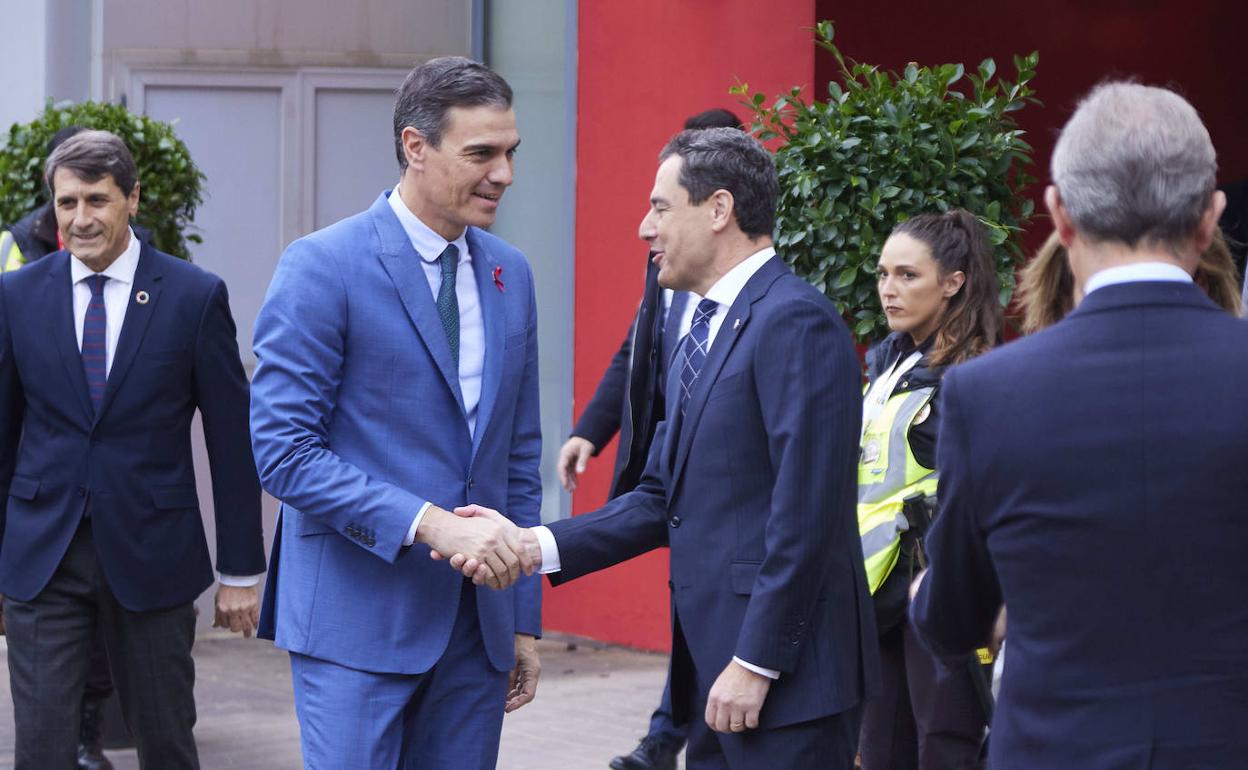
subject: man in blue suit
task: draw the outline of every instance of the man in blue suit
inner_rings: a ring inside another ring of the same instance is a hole
[[[856,469],[861,410],[860,371],[851,338],[831,302],[791,272],[771,244],[778,187],[772,159],[757,141],[734,128],[681,132],[665,148],[640,234],[652,247],[661,285],[703,296],[670,375],[666,400],[667,418],[660,426],[642,483],[597,511],[522,534],[525,565],[538,563],[556,585],[669,544],[673,604],[672,705],[677,721],[690,723],[686,765],[692,769],[852,768],[863,700],[875,691],[879,678],[873,616],[856,525]],[[465,512],[498,521],[496,513],[475,507]],[[472,571],[473,562],[453,557],[451,564]]]
[[[1044,197],[1085,299],[1063,322],[954,369],[944,377],[939,459],[941,512],[929,536],[930,568],[919,585],[911,610],[916,629],[937,654],[964,655],[985,642],[1002,600],[1008,607],[1008,648],[989,750],[991,766],[1015,769],[1153,770],[1243,767],[1248,753],[1248,604],[1241,599],[1248,576],[1242,545],[1248,541],[1247,407],[1240,391],[1248,376],[1248,326],[1217,308],[1190,278],[1213,235],[1225,198],[1215,190],[1216,158],[1210,138],[1192,105],[1171,91],[1124,82],[1096,87],[1065,125],[1052,156],[1052,183]]]
[[[453,554],[467,548],[488,565],[494,585],[511,584],[519,574],[515,537],[496,522],[456,517],[450,510],[476,499],[506,510],[522,527],[538,524],[540,508],[538,378],[535,296],[530,268],[521,252],[486,232],[512,176],[518,137],[508,83],[482,64],[447,56],[416,66],[398,92],[393,126],[401,181],[365,211],[292,243],[283,255],[255,326],[257,365],[252,392],[253,447],[262,485],[283,503],[262,616],[262,631],[289,652],[304,761],[314,768],[494,768],[503,713],[531,701],[539,672],[534,640],[540,629],[540,582],[533,576],[502,592],[481,589],[429,559],[431,546]]]
[[[199,509],[191,450],[191,423],[197,408],[201,415],[212,472],[218,570],[222,573],[215,622],[250,635],[259,609],[255,586],[264,565],[259,486],[250,456],[247,429],[247,388],[224,284],[219,278],[137,241],[128,223],[139,205],[139,183],[132,155],[118,137],[103,131],[83,131],[62,144],[48,159],[46,176],[64,249],[0,278],[0,568],[16,726],[16,767],[37,770],[76,768],[81,699],[92,640],[100,628],[113,677],[144,768],[197,768],[193,682],[194,599],[214,580]]]

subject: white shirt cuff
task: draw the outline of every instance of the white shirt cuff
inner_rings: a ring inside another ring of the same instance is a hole
[[[560,556],[555,538],[548,528],[544,526],[536,526],[531,529],[537,538],[541,552],[542,564],[539,570],[540,574],[546,574],[561,571]]]
[[[424,503],[415,517],[403,541],[403,546],[410,546],[414,544],[417,530],[419,525],[428,509],[433,504],[430,502]]]
[[[752,672],[766,677],[773,680],[776,680],[781,676],[779,671],[764,668],[754,665],[735,656],[731,659],[741,666]]]
[[[236,576],[221,574],[219,573],[219,582],[222,586],[239,587],[252,587],[257,585],[260,579],[261,575],[243,576]]]

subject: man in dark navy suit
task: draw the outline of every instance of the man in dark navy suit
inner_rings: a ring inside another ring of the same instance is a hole
[[[589,457],[598,455],[618,432],[619,438],[608,501],[632,490],[639,483],[657,426],[664,416],[664,390],[667,368],[677,345],[690,328],[697,299],[688,292],[662,288],[658,282],[659,268],[647,251],[644,289],[640,304],[624,340],[562,448],[556,465],[561,484],[569,492],[575,491],[579,474],[585,471]],[[665,688],[660,703],[651,716],[648,732],[632,752],[611,759],[611,770],[674,770],[677,755],[685,744],[688,728],[673,721],[669,690]],[[716,107],[688,117],[683,129],[701,129],[718,127],[743,129],[739,119],[729,110]]]
[[[875,632],[855,518],[857,450],[861,416],[860,371],[850,335],[829,300],[792,273],[771,244],[778,186],[771,156],[753,139],[736,129],[681,132],[665,148],[640,234],[652,247],[661,285],[700,295],[689,333],[673,361],[666,399],[667,412],[640,486],[593,513],[525,531],[523,562],[537,564],[557,584],[670,544],[673,599],[673,657],[669,681],[675,718],[690,723],[687,766],[692,769],[852,768],[862,703],[879,684]],[[451,564],[475,572],[476,565],[455,556]],[[498,517],[494,512],[472,507],[461,513]]]
[[[1243,767],[1248,753],[1248,605],[1242,598],[1248,571],[1242,548],[1248,540],[1248,472],[1248,406],[1240,392],[1248,373],[1248,326],[1218,309],[1191,280],[1199,256],[1210,243],[1225,199],[1215,188],[1216,159],[1209,135],[1192,106],[1170,90],[1112,82],[1094,89],[1067,123],[1054,151],[1046,202],[1085,298],[1073,313],[1051,328],[959,366],[944,377],[939,459],[941,512],[928,538],[931,566],[919,584],[911,610],[915,627],[937,654],[962,655],[985,643],[1002,600],[1009,608],[1007,655],[990,747],[991,766],[1016,770],[1152,770]]]
[[[259,485],[251,458],[247,425],[248,394],[224,284],[218,277],[138,242],[128,224],[139,204],[139,183],[131,153],[115,135],[87,130],[66,141],[47,159],[46,176],[65,249],[0,278],[0,576],[16,727],[16,768],[67,770],[76,766],[79,711],[91,642],[99,626],[128,724],[135,733],[142,768],[198,768],[194,739],[193,600],[215,581],[198,504],[191,450],[191,421],[199,409],[211,463],[220,585],[216,599],[216,623],[249,635],[259,615],[255,584],[264,568]]]

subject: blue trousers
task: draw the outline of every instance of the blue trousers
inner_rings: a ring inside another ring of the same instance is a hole
[[[338,770],[343,767],[376,770],[432,770],[452,767],[464,770],[492,770],[496,767],[508,674],[496,671],[488,662],[479,627],[474,587],[467,584],[462,592],[457,619],[445,652],[433,668],[420,675],[377,673],[347,668],[331,662],[295,653],[290,654],[296,710],[300,726],[304,766],[310,770]]]

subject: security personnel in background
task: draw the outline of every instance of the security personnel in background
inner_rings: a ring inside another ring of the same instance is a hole
[[[5,231],[0,231],[0,272],[9,272],[62,248],[52,201],[48,202],[29,213]],[[75,125],[65,127],[56,132],[48,143],[47,150],[48,157],[63,141],[85,129]]]
[[[936,398],[944,368],[981,354],[1000,341],[1003,320],[998,298],[998,284],[986,230],[970,212],[956,210],[940,215],[922,214],[897,225],[882,249],[877,268],[879,299],[892,333],[868,356],[869,382],[864,402],[863,431],[858,477],[859,495],[858,514],[868,581],[876,607],[883,686],[882,695],[866,703],[860,743],[862,770],[905,770],[979,767],[980,749],[988,721],[987,684],[974,658],[949,671],[923,647],[906,622],[909,584],[922,566],[921,543],[915,530],[925,522],[912,503],[936,493],[938,475],[935,463],[937,433]]]

